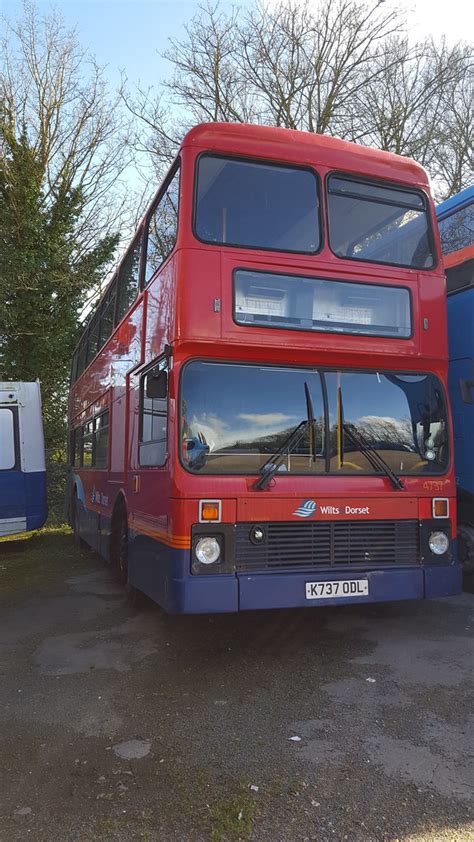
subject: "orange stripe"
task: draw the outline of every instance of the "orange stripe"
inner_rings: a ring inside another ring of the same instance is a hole
[[[170,535],[163,531],[151,526],[142,520],[135,519],[133,523],[130,524],[134,531],[157,540],[171,547],[181,549],[190,549],[191,543],[190,538],[186,536]]]

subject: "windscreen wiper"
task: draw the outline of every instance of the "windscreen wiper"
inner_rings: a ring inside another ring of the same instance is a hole
[[[262,466],[259,471],[260,476],[252,486],[255,490],[264,490],[274,477],[283,461],[287,452],[301,441],[305,435],[308,428],[310,429],[311,449],[313,461],[316,461],[316,452],[315,431],[314,412],[312,402],[307,383],[304,383],[307,411],[307,419],[301,422],[289,435],[275,452]]]
[[[310,434],[310,447],[313,462],[316,462],[316,443],[315,426],[314,411],[311,397],[307,383],[305,381],[304,385],[307,411],[307,418]]]
[[[349,423],[343,423],[343,429],[348,439],[367,459],[372,466],[377,471],[382,471],[390,480],[394,488],[398,490],[402,490],[406,487],[400,479],[393,471],[377,450],[366,440],[353,424]]]

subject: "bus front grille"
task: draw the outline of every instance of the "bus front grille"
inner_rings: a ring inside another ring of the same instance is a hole
[[[240,572],[302,568],[329,567],[352,565],[369,568],[387,565],[412,565],[420,563],[419,540],[419,524],[417,520],[385,520],[381,521],[343,521],[298,523],[294,522],[279,522],[258,524],[264,530],[264,540],[259,543],[252,541],[252,529],[257,525],[250,523],[238,523],[236,529],[236,571]]]

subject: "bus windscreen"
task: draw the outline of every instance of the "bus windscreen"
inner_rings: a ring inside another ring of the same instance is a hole
[[[181,436],[183,465],[193,472],[216,474],[257,473],[271,454],[277,452],[288,437],[307,417],[305,394],[307,384],[314,409],[314,424],[295,448],[290,449],[279,471],[296,474],[373,474],[375,470],[369,459],[354,443],[354,437],[345,432],[354,431],[370,447],[375,448],[397,475],[435,474],[446,470],[448,462],[448,429],[443,389],[436,377],[430,374],[407,374],[383,372],[331,371],[312,369],[192,361],[185,366],[181,386]]]

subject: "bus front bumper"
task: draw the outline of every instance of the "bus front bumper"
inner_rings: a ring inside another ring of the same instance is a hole
[[[271,574],[267,573],[211,576],[194,576],[173,580],[170,595],[171,599],[167,609],[173,613],[214,613],[299,607],[310,607],[434,598],[459,594],[462,589],[461,567],[457,564],[434,566],[371,570],[367,572],[353,571],[319,571]],[[348,595],[307,599],[306,594],[306,583],[345,581],[359,581],[366,580],[368,584],[368,595]]]

